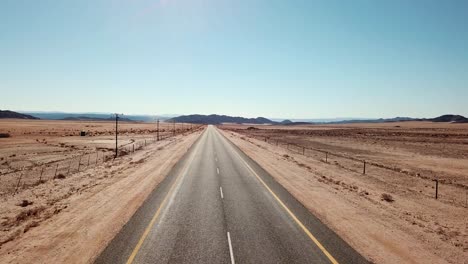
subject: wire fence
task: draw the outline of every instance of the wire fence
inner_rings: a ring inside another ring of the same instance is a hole
[[[372,176],[384,184],[401,187],[404,179],[404,188],[414,191],[414,193],[428,197],[433,197],[439,201],[465,207],[468,208],[468,186],[461,184],[451,182],[447,183],[442,179],[428,176],[386,164],[383,164],[372,161],[332,152],[324,149],[313,148],[309,146],[305,146],[290,142],[284,139],[255,135],[239,129],[231,129],[223,128],[240,134],[247,137],[256,139],[301,155],[335,166],[339,167],[344,170],[368,176]],[[381,175],[390,176],[382,179]],[[304,163],[300,165],[306,166]]]
[[[118,147],[118,156],[116,158],[115,150],[98,150],[81,154],[77,153],[73,157],[41,165],[25,167],[18,169],[8,171],[4,173],[0,174],[0,196],[15,194],[22,190],[30,188],[54,179],[62,179],[79,172],[94,168],[104,163],[112,161],[117,158],[139,151],[145,147],[158,141],[166,140],[177,135],[189,134],[199,130],[202,126],[194,126],[190,128],[175,130],[169,133],[162,133],[157,136],[153,136],[136,140]]]

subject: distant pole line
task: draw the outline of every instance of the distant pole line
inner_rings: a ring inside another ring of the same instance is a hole
[[[115,123],[116,121],[115,126],[115,158],[117,158],[118,154],[118,124],[119,114],[115,113]],[[121,113],[120,115],[122,115]]]
[[[157,141],[161,140],[160,139],[159,122],[160,124],[159,118],[157,121]]]

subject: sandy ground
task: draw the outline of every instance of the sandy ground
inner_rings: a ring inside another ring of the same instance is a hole
[[[0,196],[9,195],[17,189],[33,187],[43,180],[47,180],[58,174],[66,175],[83,167],[101,162],[114,155],[115,145],[115,123],[104,121],[65,121],[0,119],[0,133],[10,133],[10,138],[0,138]],[[119,137],[118,144],[121,151],[129,150],[146,142],[152,142],[156,140],[157,125],[153,123],[119,122]],[[185,124],[172,124],[160,122],[159,131],[160,138],[172,136],[174,127],[176,133],[188,132],[191,126],[195,128],[195,125]],[[80,131],[85,131],[87,136],[79,136]]]
[[[386,172],[376,171],[364,175],[360,172],[344,168],[331,161],[327,163],[316,157],[308,157],[293,151],[230,131],[222,131],[225,135],[265,169],[281,184],[313,213],[334,230],[347,242],[372,262],[379,263],[468,263],[468,208],[456,203],[435,199],[419,190],[426,185],[425,179],[402,173],[398,173],[387,177]],[[357,149],[361,147],[361,141],[353,141],[342,139],[349,145]],[[324,131],[354,129],[341,127],[325,128],[321,127],[315,131]],[[391,202],[382,199],[382,194],[388,194],[395,200]],[[307,138],[303,140],[316,140]],[[286,135],[289,131],[280,135]]]
[[[125,156],[78,173],[64,179],[55,179],[31,188],[24,190],[13,196],[6,196],[0,198],[0,263],[91,263],[139,207],[154,188],[160,183],[175,164],[194,142],[201,132],[199,131],[191,134],[181,135],[152,144],[133,154]]]
[[[296,126],[256,126],[257,129],[245,129],[249,126],[232,125],[223,127],[251,136],[266,138],[270,141],[279,141],[289,142],[314,149],[318,149],[352,158],[354,161],[332,157],[331,161],[337,165],[355,171],[363,171],[363,165],[361,160],[366,160],[368,167],[367,172],[399,179],[401,173],[418,179],[410,183],[406,180],[405,184],[411,184],[414,189],[428,196],[434,196],[434,184],[431,180],[438,179],[442,185],[439,194],[440,198],[444,201],[461,205],[467,205],[468,177],[468,124],[460,124],[421,122],[399,122],[397,123],[366,124],[320,125]],[[322,153],[314,151],[306,151],[307,155],[319,158],[324,158]],[[299,153],[303,150],[295,148]]]
[[[113,152],[115,145],[115,123],[104,121],[71,121],[49,120],[34,120],[0,119],[0,133],[7,133],[12,136],[9,138],[0,138],[0,172],[4,172],[10,169],[41,165],[74,156],[99,150]],[[148,139],[156,137],[156,123],[123,122],[119,122],[119,146],[124,146],[136,140],[146,138]],[[184,131],[188,131],[190,124],[174,124],[160,122],[160,136],[172,135],[174,126],[177,133]],[[80,136],[80,131],[85,131],[88,135],[84,137]]]

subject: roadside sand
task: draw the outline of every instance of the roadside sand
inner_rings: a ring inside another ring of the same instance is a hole
[[[370,123],[331,125],[261,126],[226,125],[222,127],[251,136],[262,137],[272,141],[278,140],[349,157],[359,160],[364,160],[377,166],[398,172],[402,172],[414,177],[423,178],[431,180],[437,178],[442,183],[450,185],[468,188],[468,128],[468,124],[437,123],[431,122],[395,122],[375,124]],[[309,151],[307,155],[317,155],[317,152]],[[465,202],[465,192],[461,200]],[[458,200],[462,197],[452,197]]]
[[[0,173],[4,173],[10,170],[39,166],[89,153],[93,153],[98,150],[102,152],[113,152],[115,145],[115,123],[111,121],[73,121],[51,120],[34,120],[0,119],[0,133],[10,134],[10,138],[0,138]],[[125,146],[139,140],[152,139],[156,137],[157,125],[152,123],[119,122],[119,147]],[[175,126],[176,134],[187,131],[193,125],[185,124],[172,124],[160,122],[159,131],[160,136],[165,138],[173,134],[173,129]],[[86,132],[86,136],[80,136],[80,131]]]
[[[1,263],[91,263],[125,224],[153,190],[200,135],[200,131],[191,134],[179,136],[155,143],[132,155],[125,156],[116,160],[113,164],[105,163],[93,169],[89,169],[64,179],[56,179],[23,191],[15,196],[3,197],[1,201],[0,217],[0,241],[9,241],[0,245],[0,255]],[[34,202],[26,207],[17,206],[24,200]]]
[[[273,145],[232,132],[220,131],[225,135],[266,170],[295,197],[353,247],[371,261],[377,263],[468,263],[468,208],[438,201],[407,188],[399,186],[386,177],[364,175],[315,159],[298,154]],[[384,193],[390,194],[396,200],[390,203],[381,199]],[[413,181],[409,176],[405,175],[408,183]]]

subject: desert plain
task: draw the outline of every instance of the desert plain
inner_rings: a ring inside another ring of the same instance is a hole
[[[468,124],[459,124],[424,122],[399,122],[399,123],[303,125],[288,126],[276,125],[223,124],[218,127],[226,137],[267,171],[310,211],[372,263],[468,263]],[[204,127],[185,124],[160,123],[160,141],[156,140],[156,123],[119,122],[119,158],[114,159],[115,123],[98,121],[56,121],[0,119],[0,133],[10,135],[0,140],[0,256],[5,263],[46,262],[92,262],[199,136]],[[437,200],[435,179],[438,181]],[[80,136],[81,131],[85,131],[87,136]]]
[[[304,205],[369,260],[376,263],[468,263],[468,124],[417,122],[296,125],[292,126],[276,125],[225,124],[220,127],[228,138],[266,170]]]
[[[115,159],[115,122],[91,121],[58,121],[6,119],[0,121],[0,134],[9,134],[0,139],[0,263],[88,263],[94,259],[140,206],[149,194],[161,181],[201,133],[202,127],[188,124],[159,123],[159,140],[157,140],[157,123],[119,122],[119,156]],[[81,131],[85,131],[86,135],[81,137]]]

